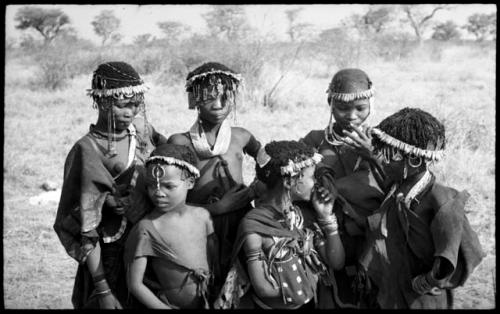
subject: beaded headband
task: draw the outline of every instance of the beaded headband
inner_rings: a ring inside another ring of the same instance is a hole
[[[224,92],[224,86],[220,77],[216,77],[217,74],[225,75],[231,79],[230,86],[227,86],[228,90],[237,91],[239,86],[243,81],[241,74],[234,73],[227,71],[219,70],[215,70],[213,67],[210,71],[201,73],[193,76],[188,79],[186,83],[186,89],[188,92],[188,105],[190,110],[196,108],[196,104],[201,101],[206,101],[208,97],[215,98]],[[200,84],[195,83],[206,76],[210,76],[209,79],[208,86],[204,87]]]
[[[282,176],[287,175],[294,176],[300,173],[301,170],[307,167],[318,164],[323,158],[323,156],[317,153],[315,153],[312,157],[299,162],[293,162],[292,160],[288,160],[288,165],[280,167],[281,173]]]
[[[198,169],[194,166],[188,162],[171,157],[159,156],[152,156],[147,159],[145,165],[147,166],[153,162],[158,161],[162,162],[167,165],[173,165],[187,170],[190,174],[194,176],[195,179],[200,177],[200,173]],[[160,165],[156,165],[152,170],[152,174],[155,179],[159,179],[165,175],[165,171]]]
[[[365,99],[373,97],[375,93],[375,89],[376,88],[372,87],[370,89],[353,93],[343,93],[333,92],[331,88],[330,86],[326,92],[333,100],[336,100],[344,102],[348,102],[353,101],[359,99]]]
[[[424,158],[428,160],[437,161],[441,160],[444,156],[444,150],[432,150],[422,149],[406,143],[399,140],[395,138],[376,128],[372,128],[372,133],[378,137],[381,141],[388,145],[392,147],[400,150],[406,154]]]
[[[87,89],[87,95],[93,97],[107,97],[112,96],[117,99],[130,98],[134,96],[146,92],[150,87],[144,84],[140,85],[132,86],[116,88],[112,89]]]

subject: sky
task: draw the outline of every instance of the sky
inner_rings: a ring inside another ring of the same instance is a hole
[[[47,8],[59,8],[68,15],[71,21],[71,26],[75,28],[79,36],[90,40],[96,43],[100,43],[100,38],[94,33],[91,22],[102,10],[113,10],[115,14],[122,21],[119,31],[123,36],[122,42],[131,42],[135,36],[148,33],[158,37],[163,36],[157,25],[158,22],[171,21],[181,22],[191,27],[192,32],[205,33],[207,29],[202,14],[210,10],[211,5],[38,5]],[[311,5],[246,5],[246,13],[250,24],[255,27],[263,34],[271,34],[281,39],[286,38],[287,19],[284,11],[294,8],[303,8],[297,20],[301,23],[311,23],[316,29],[320,30],[338,26],[341,20],[355,13],[364,14],[370,6],[365,4],[340,5],[336,4],[325,5],[313,4]],[[468,16],[477,13],[496,13],[496,4],[457,4],[454,8],[448,11],[438,11],[435,16],[436,20],[443,21],[451,19],[459,25],[465,24]],[[16,29],[14,18],[17,10],[26,5],[8,5],[6,9],[5,24],[6,38],[19,39],[24,32]]]

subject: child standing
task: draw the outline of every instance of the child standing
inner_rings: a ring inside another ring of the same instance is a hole
[[[319,293],[322,308],[344,307],[365,307],[364,301],[358,298],[357,292],[353,289],[357,272],[357,259],[359,255],[359,250],[363,241],[364,218],[379,206],[383,198],[383,173],[373,159],[370,129],[366,122],[373,110],[373,103],[375,92],[372,82],[366,73],[359,69],[342,69],[334,75],[327,91],[327,99],[330,109],[330,120],[328,126],[323,130],[312,130],[301,141],[317,149],[320,154],[324,156],[322,162],[317,166],[316,175],[320,184],[334,194],[339,204],[334,207],[339,218],[339,230],[345,249],[346,257],[344,269],[335,271],[336,286],[332,289],[320,287]],[[312,205],[300,204],[304,207]]]
[[[198,170],[193,164],[195,160],[193,152],[183,145],[167,144],[158,147],[146,162],[147,192],[155,207],[153,211],[145,216],[132,230],[127,240],[124,257],[127,268],[127,283],[132,294],[147,307],[159,309],[209,308],[208,299],[208,282],[211,276],[207,253],[217,247],[210,213],[204,208],[186,205],[187,192],[194,186],[195,181],[200,175]],[[155,282],[159,283],[159,289],[145,285],[144,282]],[[147,267],[152,270],[153,276],[148,277]]]
[[[215,271],[215,286],[220,287],[230,267],[230,257],[239,221],[251,207],[250,203],[253,198],[253,190],[244,186],[242,170],[243,154],[245,153],[255,158],[261,145],[249,131],[243,128],[230,126],[227,117],[235,105],[242,79],[240,74],[219,63],[211,62],[202,65],[187,75],[186,89],[188,93],[189,109],[198,109],[198,118],[188,132],[175,134],[169,138],[167,142],[188,146],[196,155],[195,166],[200,169],[200,178],[189,193],[187,199],[188,203],[201,204],[207,208],[213,217],[215,232],[218,238],[220,247],[218,252],[212,252],[218,261]]]
[[[135,187],[139,173],[136,166],[142,164],[153,148],[160,143],[167,141],[145,120],[138,123],[134,119],[141,109],[145,109],[144,100],[144,92],[148,89],[134,68],[125,62],[107,62],[98,66],[93,75],[91,88],[88,92],[99,111],[97,123],[90,125],[90,131],[73,146],[66,159],[64,170],[64,180],[54,228],[67,253],[79,263],[73,292],[72,301],[75,308],[122,308],[127,297],[122,256],[124,239],[132,224],[144,214],[142,206],[129,210],[130,197],[129,192]]]
[[[391,184],[391,188],[379,210],[368,218],[368,239],[360,262],[369,279],[378,289],[376,301],[382,309],[407,308],[434,309],[451,308],[453,300],[452,289],[463,284],[484,256],[477,235],[471,228],[464,210],[470,195],[467,191],[459,191],[436,182],[433,174],[428,168],[429,164],[442,158],[445,146],[445,128],[438,120],[428,113],[419,109],[405,108],[383,120],[373,131],[375,150],[380,153],[386,175]]]

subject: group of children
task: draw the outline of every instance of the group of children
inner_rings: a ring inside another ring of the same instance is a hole
[[[376,128],[365,124],[373,107],[374,87],[366,73],[358,69],[343,69],[335,74],[329,86],[327,100],[330,110],[330,122],[324,130],[313,130],[297,141],[273,141],[263,146],[247,129],[230,126],[226,118],[236,105],[242,82],[241,75],[217,62],[205,63],[187,75],[188,108],[198,110],[197,119],[188,131],[164,137],[147,121],[144,94],[148,88],[133,67],[124,62],[105,62],[95,70],[88,92],[99,112],[97,122],[72,148],[65,162],[63,187],[54,228],[67,253],[79,263],[72,298],[74,308],[233,309],[238,308],[288,309],[305,308],[452,308],[452,289],[462,285],[484,256],[476,233],[471,229],[464,210],[470,194],[437,183],[428,166],[442,158],[446,140],[444,126],[430,114],[418,109],[406,108],[386,118]],[[242,171],[243,153],[255,158],[256,177],[250,186],[244,185]]]

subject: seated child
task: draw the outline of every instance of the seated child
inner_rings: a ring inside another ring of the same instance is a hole
[[[460,192],[452,188],[436,182],[434,174],[429,170],[429,164],[442,158],[445,146],[445,128],[434,116],[419,109],[405,108],[386,118],[372,131],[374,136],[374,146],[383,161],[385,174],[391,183],[391,188],[379,210],[367,218],[368,222],[367,242],[360,261],[372,285],[378,288],[376,300],[381,309],[411,308],[422,309],[436,309],[451,308],[453,299],[451,290],[463,284],[484,256],[476,233],[472,230],[464,210],[470,195],[466,190]]]
[[[268,190],[260,204],[246,215],[240,224],[233,254],[233,266],[219,297],[215,304],[216,308],[225,308],[238,307],[239,300],[249,287],[244,283],[248,277],[252,287],[250,294],[256,307],[266,309],[294,309],[305,306],[314,308],[316,299],[316,287],[320,276],[327,276],[328,269],[339,269],[343,267],[344,259],[344,251],[337,229],[336,217],[332,212],[334,199],[325,188],[317,187],[313,193],[315,182],[314,173],[316,165],[321,159],[321,155],[315,153],[313,149],[300,142],[292,141],[269,142],[258,154],[256,169],[257,178],[266,185]],[[317,229],[305,228],[305,217],[299,208],[292,204],[297,200],[312,200]],[[242,247],[246,261],[246,272],[239,263],[238,255]]]
[[[202,205],[210,211],[214,221],[214,228],[220,245],[218,252],[212,252],[216,257],[218,261],[215,271],[215,285],[219,287],[224,279],[230,266],[230,257],[239,221],[251,207],[250,203],[254,197],[253,189],[244,186],[242,168],[244,153],[255,158],[261,145],[248,130],[240,127],[230,127],[227,117],[236,103],[242,81],[241,75],[219,63],[211,62],[202,65],[188,74],[186,88],[188,93],[189,109],[197,109],[198,113],[197,119],[189,131],[172,135],[167,142],[187,146],[195,153],[196,159],[194,164],[200,171],[200,178],[188,195],[187,202]]]
[[[130,291],[145,307],[159,309],[173,309],[208,308],[208,282],[211,276],[210,266],[208,260],[208,251],[216,248],[213,225],[209,212],[204,208],[186,205],[187,192],[194,186],[195,181],[199,176],[199,171],[193,164],[195,160],[194,154],[186,146],[167,144],[156,148],[146,162],[148,194],[155,208],[134,226],[126,242],[124,257],[127,270],[127,282]],[[148,288],[145,282],[156,283],[156,287],[151,283]]]
[[[125,283],[122,254],[124,240],[130,228],[144,213],[144,206],[137,206],[132,211],[128,205],[131,201],[131,190],[140,186],[139,167],[155,146],[167,140],[146,121],[145,113],[142,121],[134,120],[141,110],[145,110],[144,93],[148,89],[134,68],[125,62],[107,62],[98,66],[93,74],[91,88],[88,92],[99,111],[96,125],[91,124],[89,132],[73,145],[65,161],[63,186],[54,228],[67,253],[79,263],[73,292],[72,301],[75,308],[120,308],[125,305],[128,294]]]

